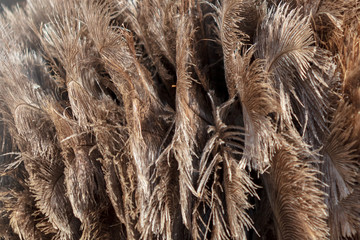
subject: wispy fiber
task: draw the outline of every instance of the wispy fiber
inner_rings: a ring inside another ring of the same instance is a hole
[[[27,0],[23,5],[3,10],[0,19],[0,239],[66,239],[70,240],[111,239],[282,239],[286,240],[321,239],[360,239],[360,154],[359,129],[360,92],[359,49],[360,44],[359,3],[355,0],[344,1],[274,0],[65,0]]]

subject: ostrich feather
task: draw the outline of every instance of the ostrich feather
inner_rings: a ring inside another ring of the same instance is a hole
[[[359,75],[359,5],[357,1],[256,0],[84,0],[29,0],[0,12],[0,239],[11,239],[308,239],[358,239],[360,235],[359,194]]]

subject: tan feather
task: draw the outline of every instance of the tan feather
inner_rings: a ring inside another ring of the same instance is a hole
[[[281,147],[275,152],[270,170],[270,175],[265,177],[269,180],[266,186],[271,206],[273,210],[275,225],[278,239],[328,239],[328,231],[326,223],[327,212],[324,202],[324,193],[320,190],[321,183],[316,176],[319,173],[309,164],[300,159],[296,149],[286,145]]]

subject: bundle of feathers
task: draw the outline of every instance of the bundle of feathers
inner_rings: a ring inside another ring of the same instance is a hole
[[[360,239],[360,4],[356,0],[67,0],[30,0],[19,6],[4,10],[0,18],[0,165],[0,239],[113,239],[238,239],[242,240],[271,239],[293,240]]]

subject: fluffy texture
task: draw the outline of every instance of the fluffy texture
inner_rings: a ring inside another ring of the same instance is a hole
[[[359,5],[356,0],[345,1],[209,0],[198,1],[182,0],[28,0],[21,5],[3,11],[0,20],[0,239],[240,239],[300,239],[360,239],[360,72],[359,67],[360,38]]]

